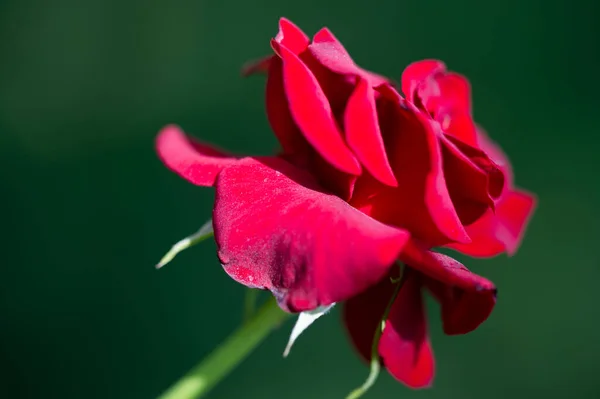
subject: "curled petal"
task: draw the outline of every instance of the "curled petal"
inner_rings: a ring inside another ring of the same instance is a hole
[[[178,126],[172,125],[168,125],[161,130],[156,139],[156,149],[159,157],[167,167],[182,177],[195,185],[206,186],[210,186],[214,185],[216,177],[222,169],[237,162],[238,159],[229,155],[222,151],[187,136]]]
[[[279,158],[248,158],[220,173],[216,183],[216,195],[213,221],[219,257],[226,272],[235,280],[250,287],[270,289],[283,309],[293,312],[310,310],[348,299],[374,284],[382,278],[397,258],[409,237],[407,232],[381,223],[365,215],[337,197],[323,193],[308,174]]]
[[[479,128],[477,141],[480,147],[502,171],[504,176],[504,185],[501,197],[496,203],[496,209],[495,213],[488,210],[485,214],[474,223],[468,226],[467,230],[473,241],[469,244],[461,244],[455,243],[448,246],[467,255],[477,257],[493,257],[505,252],[510,256],[516,252],[522,240],[530,219],[533,214],[537,204],[537,199],[535,195],[524,190],[514,187],[512,167],[507,157],[497,144],[487,137],[484,131]]]
[[[399,259],[414,269],[426,275],[447,285],[454,286],[470,291],[495,291],[495,286],[488,280],[470,272],[466,267],[456,260],[448,256],[427,250],[421,245],[412,239],[405,247]]]
[[[440,304],[443,327],[444,332],[449,335],[465,334],[474,330],[489,317],[496,303],[496,289],[468,290],[447,285],[435,280],[430,279],[426,279],[426,285],[436,298]],[[491,283],[487,283],[486,286],[491,286]]]
[[[466,244],[452,244],[447,246],[469,256],[478,257],[493,257],[505,252],[510,256],[514,255],[520,245],[530,219],[536,206],[537,201],[534,195],[519,189],[515,189],[505,194],[497,204],[495,214],[489,211],[473,224],[466,228],[473,242]]]
[[[497,165],[492,162],[483,151],[463,143],[451,137],[441,136],[444,171],[447,185],[451,197],[461,221],[465,225],[471,224],[484,214],[489,209],[495,210],[495,201],[499,198],[504,186],[504,175]]]
[[[311,145],[329,162],[343,172],[358,175],[361,171],[360,165],[344,141],[340,130],[335,120],[328,100],[312,72],[308,68],[295,54],[284,46],[280,46],[279,50],[283,63],[283,82],[291,114],[300,130]]]
[[[397,180],[399,189],[395,190],[382,190],[380,195],[372,199],[372,215],[379,220],[408,229],[414,235],[434,246],[452,242],[471,242],[463,226],[452,202],[444,176],[441,150],[438,136],[430,121],[417,110],[402,102],[397,93],[391,88],[377,88],[387,97],[398,96],[397,100],[390,103],[387,99],[380,103],[382,119],[382,132],[388,153],[389,159]],[[392,107],[386,110],[383,106]]]
[[[349,98],[345,111],[344,122],[347,143],[359,160],[372,175],[384,184],[394,187],[398,184],[389,163],[380,130],[375,100],[375,92],[367,80],[360,79],[353,94]]]
[[[289,20],[285,18],[281,18],[279,22],[279,31],[275,38],[276,42],[286,47],[295,54],[299,54],[306,49],[310,41],[307,35],[297,26]]]

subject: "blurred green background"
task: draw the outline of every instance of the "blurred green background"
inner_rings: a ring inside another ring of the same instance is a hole
[[[311,34],[324,25],[333,30],[360,65],[398,79],[406,64],[421,58],[437,57],[472,80],[476,118],[511,156],[519,184],[537,193],[541,202],[518,256],[483,261],[461,258],[470,268],[496,281],[500,292],[498,305],[488,322],[468,336],[444,337],[435,304],[431,302],[429,317],[438,370],[433,390],[411,392],[384,374],[367,398],[600,398],[599,362],[600,358],[599,244],[600,196],[598,148],[600,141],[598,68],[600,56],[597,1],[508,0],[488,3],[474,0],[281,1],[1,0],[0,5],[0,181],[3,216],[1,238],[0,305],[0,398],[154,398],[238,326],[242,312],[243,289],[227,277],[216,260],[214,243],[208,242],[183,253],[161,272],[153,266],[173,242],[196,230],[210,216],[213,190],[194,187],[163,168],[152,150],[155,133],[166,123],[176,123],[197,136],[240,153],[267,154],[277,148],[263,112],[263,77],[242,79],[238,71],[245,61],[270,53],[269,39],[276,34],[278,17],[286,15]],[[367,368],[354,356],[336,312],[321,319],[300,338],[288,360],[280,356],[293,323],[285,324],[213,392],[211,398],[341,398],[366,378]]]

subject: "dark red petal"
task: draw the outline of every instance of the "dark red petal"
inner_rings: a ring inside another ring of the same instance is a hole
[[[477,291],[463,289],[443,284],[438,281],[430,279],[426,279],[426,285],[440,303],[443,329],[446,334],[451,335],[465,334],[474,330],[489,317],[496,303],[496,289],[492,288]],[[493,287],[492,282],[485,286]]]
[[[309,38],[302,30],[289,20],[285,18],[281,18],[279,21],[279,31],[275,38],[276,42],[286,47],[295,54],[299,54],[306,49],[310,42]]]
[[[219,257],[225,270],[233,279],[247,286],[271,290],[282,308],[294,312],[307,310],[345,300],[361,292],[384,277],[409,238],[406,231],[387,226],[365,215],[337,197],[323,193],[310,175],[279,158],[248,158],[220,173],[216,183],[216,194],[213,222]]]
[[[433,378],[435,365],[430,342],[428,337],[424,309],[417,274],[406,269],[406,280],[392,308],[384,329],[378,349],[384,365],[393,376],[412,388],[421,388],[430,385]],[[389,279],[385,278],[381,282],[346,302],[343,309],[343,318],[352,342],[364,361],[369,362],[371,358],[371,351],[375,330],[379,327],[384,311],[392,296],[395,286]]]
[[[505,186],[505,178],[504,173],[501,167],[493,161],[493,159],[483,150],[468,144],[452,136],[444,136],[444,140],[449,141],[475,165],[487,175],[487,191],[491,199],[498,199],[502,193]]]
[[[381,124],[385,145],[388,151],[389,160],[398,182],[398,189],[384,190],[376,197],[372,199],[372,216],[379,220],[408,229],[414,235],[433,246],[453,242],[471,242],[454,208],[444,177],[439,139],[430,122],[421,112],[403,103],[396,92],[391,88],[380,87],[381,92],[388,97],[398,96],[397,101],[390,103],[392,107],[389,111],[383,108],[381,114],[385,120]],[[383,102],[382,107],[388,103]]]
[[[400,256],[400,260],[412,268],[426,275],[447,285],[454,286],[471,291],[488,291],[495,290],[494,286],[490,281],[483,278],[472,273],[458,261],[448,256],[430,251],[415,241],[411,240],[404,248]]]
[[[407,273],[405,282],[393,305],[381,337],[379,345],[379,352],[384,365],[392,376],[409,387],[414,388],[425,388],[430,386],[434,377],[435,363],[432,348],[428,335],[426,318],[422,295],[420,277],[415,273]]]
[[[336,73],[344,75],[356,75],[368,80],[372,86],[377,86],[388,82],[388,79],[373,73],[364,70],[356,65],[346,50],[329,29],[323,28],[314,36],[313,41],[308,47],[310,52],[323,66]]]
[[[279,50],[283,61],[283,78],[284,86],[291,113],[300,130],[311,145],[329,162],[343,172],[359,175],[361,171],[360,165],[350,150],[346,145],[332,113],[329,102],[312,73],[296,55],[284,46],[280,46]]]
[[[342,315],[350,340],[360,355],[362,360],[368,363],[371,359],[371,353],[374,336],[376,329],[380,327],[380,323],[385,310],[393,294],[395,286],[389,278],[384,278],[380,282],[354,297],[351,298],[344,303],[343,308]],[[390,277],[397,277],[398,272],[390,271]]]
[[[483,151],[465,144],[451,137],[441,137],[444,173],[451,198],[462,223],[468,225],[474,222],[479,218],[489,209],[495,210],[495,200],[499,198],[504,185],[504,177],[502,171],[487,156]]]
[[[446,70],[446,66],[443,62],[436,60],[422,60],[411,64],[403,71],[401,79],[401,85],[402,91],[408,100],[415,103],[415,93],[419,86],[422,83],[433,75]]]
[[[495,214],[489,211],[475,223],[466,228],[473,242],[467,244],[454,244],[447,246],[464,254],[475,257],[493,257],[505,252],[510,256],[516,252],[521,242],[532,214],[536,206],[537,201],[535,196],[524,191],[516,189],[505,194],[497,204]]]
[[[269,122],[285,153],[301,159],[297,160],[300,162],[308,156],[309,147],[308,143],[296,125],[291,115],[283,84],[282,61],[277,57],[273,57],[269,65],[269,68],[266,87],[266,101],[267,115]]]
[[[393,187],[397,186],[397,182],[387,158],[387,156],[380,130],[375,101],[375,96],[374,91],[368,81],[360,79],[355,90],[349,99],[346,108],[344,118],[344,128],[346,135],[346,141],[358,159],[372,175],[383,183]]]
[[[238,162],[238,159],[229,155],[222,151],[186,136],[184,132],[177,126],[173,125],[168,125],[161,130],[156,139],[156,149],[159,157],[167,167],[182,177],[195,185],[206,186],[210,186],[214,185],[216,177],[223,168]]]

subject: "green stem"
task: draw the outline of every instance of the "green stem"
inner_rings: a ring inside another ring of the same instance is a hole
[[[274,299],[270,298],[255,314],[252,318],[245,323],[202,361],[164,393],[159,399],[190,399],[203,397],[207,393],[230,372],[276,327],[290,315],[281,310]]]
[[[400,265],[400,275],[397,279],[392,279],[392,283],[396,285],[392,295],[385,309],[380,322],[377,325],[372,343],[371,351],[370,372],[364,383],[349,394],[345,399],[358,399],[363,395],[373,386],[377,379],[381,368],[378,348],[380,339],[385,328],[385,322],[388,317],[394,302],[398,295],[403,284],[403,269]]]

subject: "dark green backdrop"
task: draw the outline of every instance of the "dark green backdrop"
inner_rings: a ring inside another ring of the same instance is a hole
[[[431,302],[430,321],[438,365],[434,389],[413,393],[384,375],[369,398],[599,398],[598,363],[600,356],[598,288],[599,262],[598,106],[599,32],[594,25],[599,13],[593,1],[507,0],[489,3],[476,0],[280,1],[0,0],[0,179],[2,211],[0,290],[0,398],[154,398],[236,327],[240,319],[243,290],[223,273],[209,242],[184,253],[163,271],[152,267],[172,243],[198,228],[211,214],[212,191],[193,187],[166,170],[155,157],[152,140],[162,125],[174,122],[198,136],[241,153],[270,153],[276,146],[263,113],[263,78],[240,79],[239,68],[246,60],[270,53],[269,38],[276,34],[278,16],[288,16],[311,34],[324,24],[331,28],[362,66],[397,78],[409,62],[426,57],[442,58],[452,69],[468,75],[473,83],[476,118],[506,150],[515,164],[517,183],[538,193],[541,203],[520,252],[512,259],[501,257],[490,261],[460,260],[497,283],[500,293],[498,305],[488,322],[470,336],[446,337],[441,332],[436,308]],[[291,323],[284,325],[212,393],[212,398],[341,398],[362,381],[368,371],[353,354],[335,312],[319,321],[300,340],[286,361],[280,357]]]

